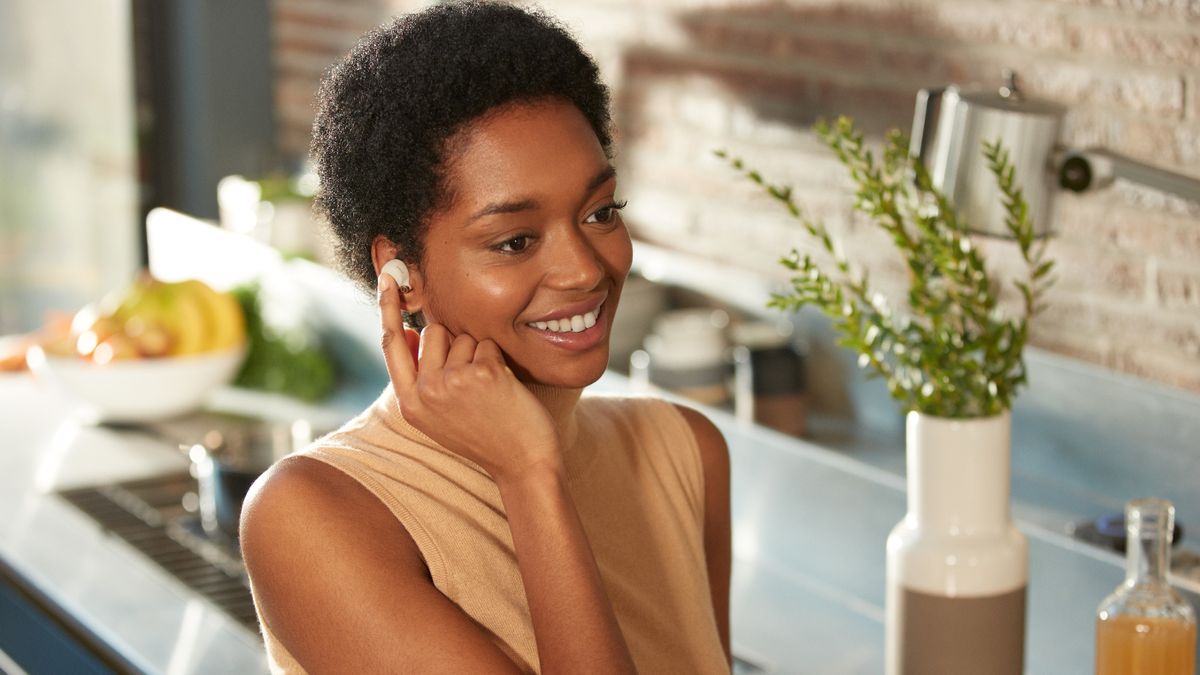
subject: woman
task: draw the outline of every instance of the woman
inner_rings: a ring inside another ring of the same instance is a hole
[[[278,464],[259,481],[246,507],[240,537],[270,658],[279,672],[609,673],[728,673],[729,498],[727,449],[719,431],[699,413],[658,400],[580,395],[607,367],[609,330],[631,262],[631,243],[621,217],[610,153],[608,97],[595,65],[563,30],[543,15],[494,4],[440,5],[368,34],[322,85],[313,146],[323,187],[317,202],[332,225],[348,270],[366,286],[376,285],[391,385],[371,408],[332,435]],[[403,289],[382,269],[397,258],[410,275]],[[417,344],[403,320],[424,326]]]

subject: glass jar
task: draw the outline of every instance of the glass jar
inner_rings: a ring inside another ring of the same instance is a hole
[[[1167,580],[1170,562],[1169,553],[1174,527],[1174,508],[1169,501],[1151,498],[1131,501],[1126,505],[1126,580],[1097,609],[1095,675],[1194,675],[1197,627],[1194,609],[1172,589]]]
[[[733,372],[726,332],[730,317],[723,310],[700,308],[671,310],[655,319],[653,333],[644,339],[645,355],[631,356],[631,376],[644,365],[650,383],[706,405],[717,407],[725,406],[731,398],[730,382]]]

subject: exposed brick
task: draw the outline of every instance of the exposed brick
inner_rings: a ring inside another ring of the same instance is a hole
[[[1133,258],[1153,257],[1165,261],[1193,261],[1200,257],[1200,220],[1130,208],[1111,192],[1082,195],[1061,192],[1057,198],[1055,222],[1065,250],[1064,255],[1084,248],[1099,247],[1112,253],[1120,253]]]
[[[1189,74],[1185,80],[1185,88],[1187,100],[1185,115],[1186,119],[1194,123],[1200,121],[1200,85],[1200,77],[1194,74]]]
[[[1200,65],[1200,33],[1193,28],[1125,23],[1089,22],[1083,25],[1076,24],[1072,27],[1073,39],[1078,49],[1087,53],[1129,62],[1159,65],[1192,66]]]
[[[964,62],[977,61],[978,35],[961,30],[954,21],[912,20],[920,11],[894,12],[870,12],[867,18],[819,15],[815,22],[810,11],[796,10],[790,13],[778,11],[762,16],[716,14],[682,19],[690,38],[686,43],[668,47],[655,41],[652,46],[658,48],[693,49],[711,54],[721,53],[760,59],[766,68],[784,65],[794,69],[835,67],[838,74],[865,75],[900,83],[910,90],[915,86],[953,80],[969,81],[964,75]],[[998,64],[977,69],[996,79],[1002,69]],[[1017,39],[1000,30],[991,36],[1000,41]],[[955,7],[945,11],[952,13],[963,10]],[[1062,31],[1050,30],[1055,36]]]
[[[276,100],[289,108],[298,107],[306,110],[311,109],[317,87],[317,82],[311,78],[281,77],[276,79]]]
[[[1129,374],[1195,392],[1200,392],[1200,358],[1182,359],[1175,353],[1152,350],[1134,344],[1120,349],[1105,360],[1105,365]]]
[[[1104,364],[1112,359],[1112,340],[1107,336],[1084,333],[1061,332],[1049,333],[1043,330],[1041,323],[1035,318],[1030,327],[1029,344],[1038,348],[1097,364]]]
[[[1048,250],[1048,257],[1056,261],[1056,287],[1058,291],[1093,294],[1106,297],[1135,301],[1145,299],[1147,286],[1145,262],[1122,255],[1109,255],[1098,252],[1065,251],[1060,242],[1052,241]]]
[[[1155,189],[1138,185],[1121,180],[1117,180],[1110,189],[1125,205],[1147,211],[1188,217],[1200,223],[1200,203],[1165,193]]]
[[[301,128],[310,129],[314,118],[314,114],[311,104],[305,107],[291,106],[278,112],[276,116],[277,121],[280,126],[290,126]]]
[[[1181,359],[1200,359],[1200,314],[1175,312],[1163,313],[1147,303],[1115,302],[1090,296],[1062,292],[1057,288],[1048,299],[1049,309],[1041,316],[1042,330],[1048,329],[1057,334],[1070,331],[1089,332],[1110,337],[1116,351],[1136,346],[1163,353],[1172,353]]]
[[[371,27],[385,20],[392,12],[378,0],[360,0],[342,1],[320,0],[272,0],[271,8],[274,16],[280,16],[287,19],[300,19],[316,24],[335,26],[361,25]]]
[[[313,30],[333,31],[360,34],[375,26],[384,16],[374,11],[366,14],[360,13],[356,16],[340,12],[330,12],[316,6],[305,7],[288,4],[277,6],[273,11],[274,24],[276,29],[283,26]]]
[[[740,141],[754,143],[800,151],[811,150],[817,147],[814,134],[808,129],[772,119],[768,115],[760,114],[752,104],[735,101],[730,108],[730,135]]]
[[[668,191],[639,185],[623,191],[628,202],[628,206],[624,215],[627,222],[636,233],[644,237],[680,241],[694,236],[697,231],[694,215],[691,211],[691,205],[685,197]]]
[[[297,45],[302,49],[332,53],[339,56],[349,50],[357,41],[366,28],[357,26],[341,27],[314,26],[306,23],[290,20],[275,22],[272,32],[276,50],[288,50]]]
[[[636,41],[641,30],[637,14],[631,11],[622,11],[623,7],[600,5],[588,2],[558,2],[553,9],[554,17],[569,27],[587,51],[593,51],[603,43]]]
[[[327,42],[306,37],[294,37],[276,39],[276,46],[281,57],[280,61],[286,63],[294,63],[300,60],[313,63],[320,62],[327,66],[337,61],[347,51]]]
[[[1131,16],[1162,17],[1178,18],[1188,20],[1200,20],[1200,0],[1054,0],[1060,4],[1081,6],[1091,8],[1110,10]]]
[[[308,79],[316,83],[336,61],[337,56],[332,57],[324,52],[313,52],[302,50],[276,52],[275,67],[276,71],[279,76],[287,77],[291,76]]]
[[[935,37],[973,46],[986,45],[1001,45],[1008,48],[1066,52],[1070,46],[1070,36],[1065,19],[1056,12],[1041,11],[1028,6],[1027,11],[1015,12],[1009,4],[968,2],[940,2],[930,7],[927,22],[932,28],[930,32]]]
[[[795,33],[781,33],[768,38],[767,42],[770,56],[776,59],[800,59],[825,63],[832,63],[846,69],[867,68],[877,64],[872,50],[865,49],[860,45],[840,39],[812,36]]]
[[[727,57],[699,52],[664,52],[653,50],[637,50],[628,55],[626,61],[627,75],[641,82],[665,82],[698,76],[711,80],[746,104],[754,107],[759,116],[807,128],[820,117],[833,118],[840,114],[848,114],[856,119],[864,130],[875,133],[897,126],[905,128],[910,124],[914,93],[911,88],[893,83],[881,75],[876,82],[841,80],[827,69],[805,69],[790,65],[765,64],[751,60]]]
[[[307,155],[311,134],[310,127],[288,126],[281,125],[278,135],[281,150],[286,156],[297,157],[303,157]]]
[[[1177,163],[1190,170],[1186,171],[1200,180],[1200,123],[1180,123],[1175,126],[1175,139]]]
[[[1089,104],[1110,109],[1159,115],[1166,118],[1179,119],[1183,118],[1184,90],[1182,78],[1172,73],[1143,69],[1119,68],[1098,68],[1081,64],[1043,59],[1031,59],[1018,69],[1020,86],[1030,95],[1069,104]]]
[[[1185,169],[1192,165],[1200,172],[1200,125],[1149,116],[1132,116],[1088,107],[1069,110],[1064,120],[1061,139],[1067,147],[1080,148],[1101,147],[1136,160],[1165,168]]]
[[[697,129],[721,135],[727,135],[730,129],[731,103],[727,98],[718,93],[701,91],[681,93],[675,100],[675,111],[674,118]]]
[[[680,21],[692,34],[698,34],[713,26],[771,26],[788,29],[800,27],[811,28],[831,28],[840,31],[888,30],[894,33],[918,30],[923,26],[923,13],[909,3],[902,4],[885,0],[873,2],[848,2],[844,0],[835,0],[830,2],[796,2],[788,3],[758,2],[695,8],[678,14]]]
[[[1193,259],[1193,264],[1157,264],[1154,282],[1157,301],[1165,308],[1186,310],[1195,313],[1200,318],[1200,264]]]
[[[1059,140],[1066,147],[1074,149],[1085,149],[1097,147],[1108,147],[1116,134],[1115,127],[1117,123],[1111,114],[1092,108],[1076,107],[1067,110],[1062,122]]]
[[[1186,128],[1179,123],[1145,119],[1135,117],[1117,120],[1112,126],[1113,135],[1107,147],[1111,150],[1142,161],[1165,168],[1178,167],[1188,163],[1186,158],[1181,152],[1193,152],[1182,148],[1180,132]]]

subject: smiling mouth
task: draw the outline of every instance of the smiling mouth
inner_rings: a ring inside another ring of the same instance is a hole
[[[595,310],[567,318],[527,323],[526,326],[539,330],[554,333],[580,333],[592,327],[596,324],[604,305],[603,301]]]

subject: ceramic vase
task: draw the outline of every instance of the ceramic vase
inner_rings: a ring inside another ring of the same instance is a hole
[[[1011,417],[1008,412],[988,418],[948,419],[910,411],[906,419],[907,513],[887,538],[885,671],[890,675],[1020,675],[1023,671],[1026,585],[1028,578],[1028,546],[1025,536],[1014,527],[1010,514]]]

